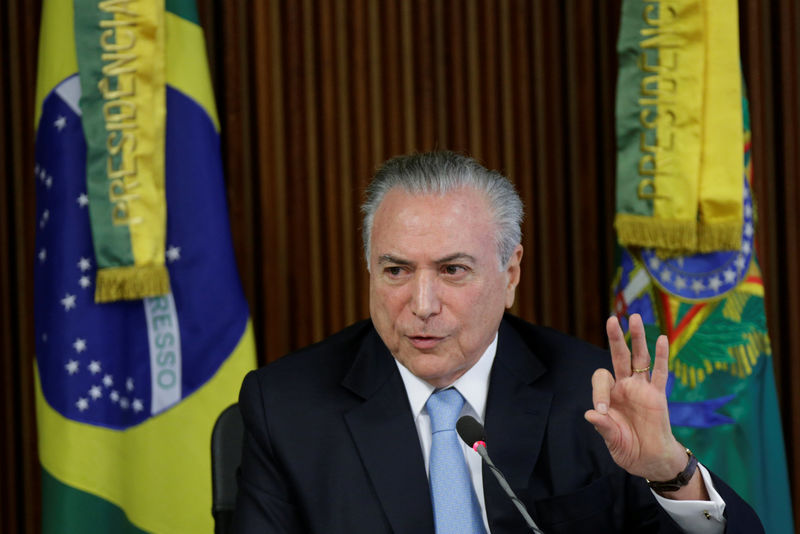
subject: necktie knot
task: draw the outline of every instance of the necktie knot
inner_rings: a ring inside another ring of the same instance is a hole
[[[431,421],[432,432],[439,432],[445,430],[455,430],[457,420],[463,407],[464,399],[458,391],[454,388],[450,388],[433,393],[429,398],[426,405]]]

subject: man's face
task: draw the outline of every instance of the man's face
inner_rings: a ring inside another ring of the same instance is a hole
[[[501,271],[494,237],[496,230],[485,195],[469,187],[443,195],[412,195],[399,189],[390,190],[375,213],[371,236],[370,265],[370,313],[378,333],[396,359],[418,377],[437,387],[448,386],[475,364],[494,338],[505,309],[513,304],[515,289],[519,279],[522,246],[518,245],[506,267]]]

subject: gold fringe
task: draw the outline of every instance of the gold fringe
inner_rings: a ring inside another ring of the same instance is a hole
[[[95,298],[95,302],[102,303],[123,300],[135,300],[162,295],[169,293],[170,287],[168,271],[164,265],[148,265],[144,266],[129,266],[98,269],[97,276]]]
[[[648,216],[625,214],[616,214],[614,223],[619,243],[624,246],[654,248],[664,257],[710,252],[724,250],[739,250],[741,246],[742,232],[742,221],[724,221],[710,224],[693,221],[663,220]]]
[[[664,220],[646,216],[627,214],[616,214],[614,225],[617,232],[619,243],[625,246],[635,246],[662,249],[673,251],[689,251],[696,250],[697,244],[697,222],[693,221]]]
[[[698,225],[698,250],[701,252],[710,252],[724,250],[738,251],[741,247],[742,237],[742,220],[734,220],[711,223],[702,223]]]

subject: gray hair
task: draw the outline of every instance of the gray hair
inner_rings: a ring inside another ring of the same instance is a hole
[[[425,153],[400,156],[388,160],[378,169],[366,192],[366,199],[360,210],[364,214],[362,235],[368,270],[370,262],[370,242],[374,216],[379,206],[388,192],[396,188],[415,195],[443,194],[468,187],[484,193],[489,203],[496,226],[495,242],[501,271],[506,266],[515,248],[521,241],[521,224],[523,216],[523,204],[512,183],[497,171],[489,170],[472,158],[449,151],[437,151]]]

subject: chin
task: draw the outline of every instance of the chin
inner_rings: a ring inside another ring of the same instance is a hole
[[[439,387],[452,383],[456,379],[450,379],[450,377],[459,375],[459,369],[453,369],[452,366],[443,366],[441,359],[447,357],[425,354],[415,356],[409,360],[404,360],[409,364],[405,366],[417,377]],[[437,384],[440,382],[448,382],[445,384]]]

